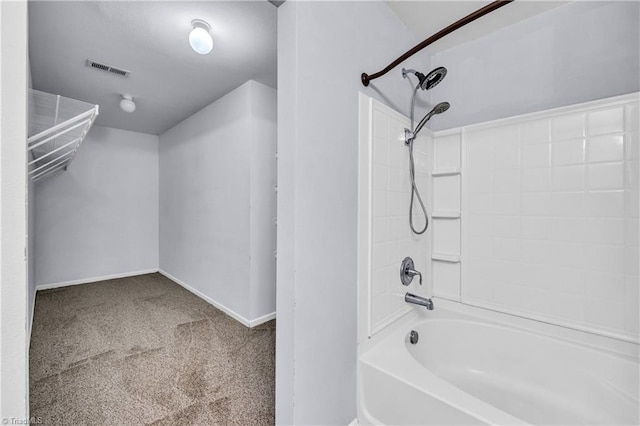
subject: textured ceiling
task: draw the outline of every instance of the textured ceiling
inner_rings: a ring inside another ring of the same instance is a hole
[[[158,135],[250,79],[275,88],[277,75],[276,54],[276,31],[277,9],[267,1],[212,1],[208,2],[120,1],[29,1],[30,62],[33,88],[100,105],[100,114],[95,124]],[[213,51],[207,55],[199,55],[190,48],[188,40],[192,19],[204,19],[211,25],[214,44]],[[127,78],[86,67],[87,58],[132,72]],[[131,94],[138,108],[132,113],[126,113],[119,109],[120,94]]]
[[[461,18],[492,2],[490,1],[386,1],[389,6],[418,39],[422,40],[436,33]],[[562,1],[518,0],[486,15],[446,36],[430,46],[428,51],[435,53],[475,39],[507,26],[567,3],[569,1]]]

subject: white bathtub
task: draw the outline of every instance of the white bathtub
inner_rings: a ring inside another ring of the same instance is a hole
[[[476,424],[509,425],[525,424],[544,425],[586,425],[639,424],[639,377],[637,345],[614,340],[475,308],[454,308],[457,304],[438,301],[434,312],[414,312],[377,344],[360,355],[358,366],[359,424],[419,425]],[[407,336],[411,330],[419,332],[419,342],[413,346]]]

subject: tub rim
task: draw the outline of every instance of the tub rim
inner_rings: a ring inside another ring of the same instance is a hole
[[[425,311],[415,308],[395,322],[382,333],[372,336],[365,345],[361,345],[358,356],[358,411],[377,420],[366,405],[366,390],[362,388],[362,363],[383,373],[415,390],[447,404],[470,416],[488,424],[530,424],[525,421],[502,410],[479,398],[467,393],[429,370],[408,349],[408,335],[411,329],[420,326],[418,324],[449,321],[472,323],[525,333],[558,344],[571,346],[613,357],[628,363],[640,364],[639,348],[638,344],[544,322],[484,308],[443,299],[436,299],[436,311]],[[406,377],[393,367],[394,362],[404,363],[404,369],[409,362],[410,368],[418,370],[414,377]],[[438,385],[440,391],[445,390],[445,395],[439,395],[417,383],[425,378]],[[462,401],[451,401],[448,396],[460,396]]]
[[[380,341],[384,340],[400,328],[416,324],[420,322],[446,319],[463,320],[487,323],[500,327],[518,330],[544,338],[548,338],[559,343],[576,345],[588,349],[624,357],[632,362],[640,363],[640,344],[633,342],[593,333],[522,316],[464,303],[435,297],[435,311],[426,311],[415,308],[409,313],[389,327],[389,332],[382,336]]]

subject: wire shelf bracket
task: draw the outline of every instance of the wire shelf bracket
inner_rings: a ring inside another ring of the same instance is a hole
[[[29,169],[28,173],[32,180],[36,181],[57,171],[66,170],[89,131],[99,113],[99,106],[69,98],[31,89],[29,95],[29,136],[27,140],[27,150],[31,159],[28,163]]]

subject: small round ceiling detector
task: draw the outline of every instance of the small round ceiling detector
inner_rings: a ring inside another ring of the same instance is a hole
[[[127,94],[123,94],[120,103],[120,108],[124,111],[130,113],[136,110],[136,105],[133,100],[132,96]]]
[[[210,34],[211,26],[205,21],[199,19],[195,19],[191,21],[193,28],[189,35],[189,42],[192,49],[197,53],[203,55],[208,54],[212,49],[214,43]]]

